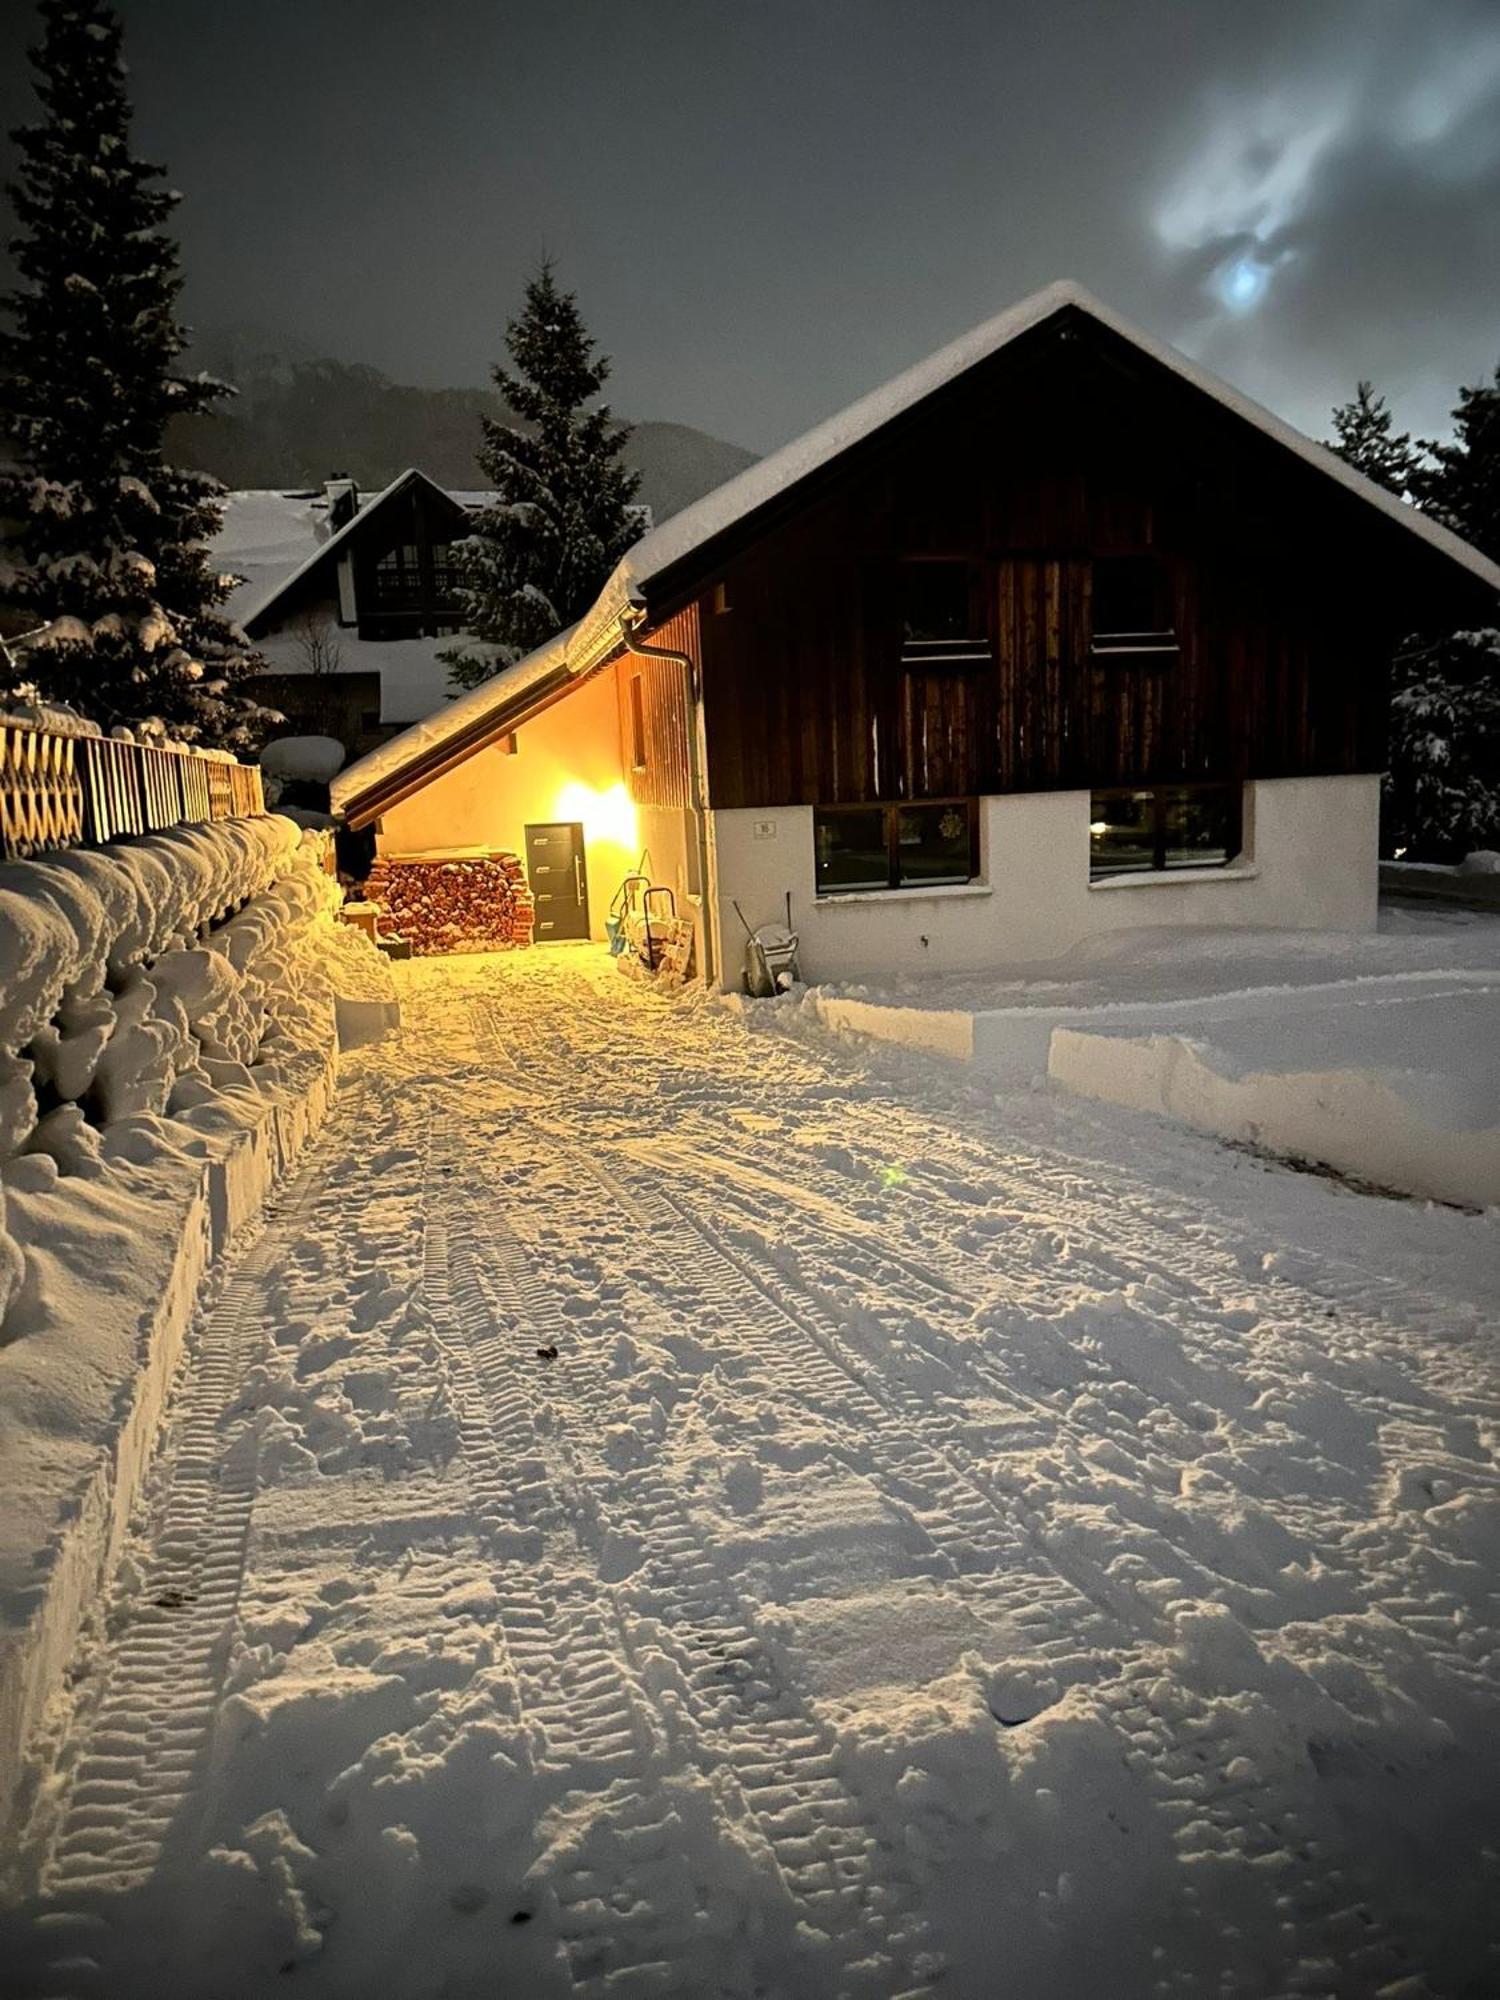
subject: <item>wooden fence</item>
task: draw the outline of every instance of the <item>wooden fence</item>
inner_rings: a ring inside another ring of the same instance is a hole
[[[24,858],[53,848],[94,844],[183,824],[256,814],[265,811],[260,769],[187,750],[172,750],[100,737],[66,735],[7,718],[0,718],[0,859]]]

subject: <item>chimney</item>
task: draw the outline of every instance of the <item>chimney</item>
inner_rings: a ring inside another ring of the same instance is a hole
[[[360,497],[356,482],[344,474],[332,474],[324,481],[324,494],[327,506],[327,520],[329,531],[334,534],[351,519],[359,509]]]

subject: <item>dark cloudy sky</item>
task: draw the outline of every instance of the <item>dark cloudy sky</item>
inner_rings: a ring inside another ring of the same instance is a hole
[[[614,402],[632,416],[676,418],[765,450],[1048,279],[1068,275],[1315,433],[1358,374],[1373,376],[1413,428],[1442,427],[1457,383],[1486,376],[1500,358],[1500,0],[614,0],[123,0],[142,147],[167,162],[179,187],[190,318],[248,322],[429,386],[482,381],[531,262],[548,249],[616,363]],[[0,104],[7,126],[29,110],[17,56],[31,29],[24,0],[0,6]]]

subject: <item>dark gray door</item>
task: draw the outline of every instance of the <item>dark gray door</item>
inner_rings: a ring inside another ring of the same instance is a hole
[[[565,822],[530,825],[525,828],[527,869],[536,909],[536,942],[585,939],[590,935],[583,823]]]

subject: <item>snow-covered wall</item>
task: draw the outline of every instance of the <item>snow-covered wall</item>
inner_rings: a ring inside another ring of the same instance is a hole
[[[1245,787],[1245,852],[1228,868],[1089,879],[1089,791],[999,795],[981,799],[981,879],[959,887],[816,896],[812,808],[746,809],[713,813],[720,930],[729,984],[743,954],[736,899],[751,925],[784,921],[786,891],[790,890],[802,970],[807,980],[880,979],[896,974],[968,972],[1050,958],[1103,933],[1140,928],[1215,926],[1360,931],[1374,928],[1378,896],[1378,776],[1254,781]]]
[[[270,816],[176,829],[116,847],[68,851],[0,867],[0,1828],[5,1824],[25,1742],[61,1676],[84,1609],[116,1553],[201,1277],[230,1235],[248,1221],[320,1121],[334,1080],[340,1011],[348,996],[365,1015],[390,971],[365,940],[334,921],[341,893],[325,865],[326,837]]]

